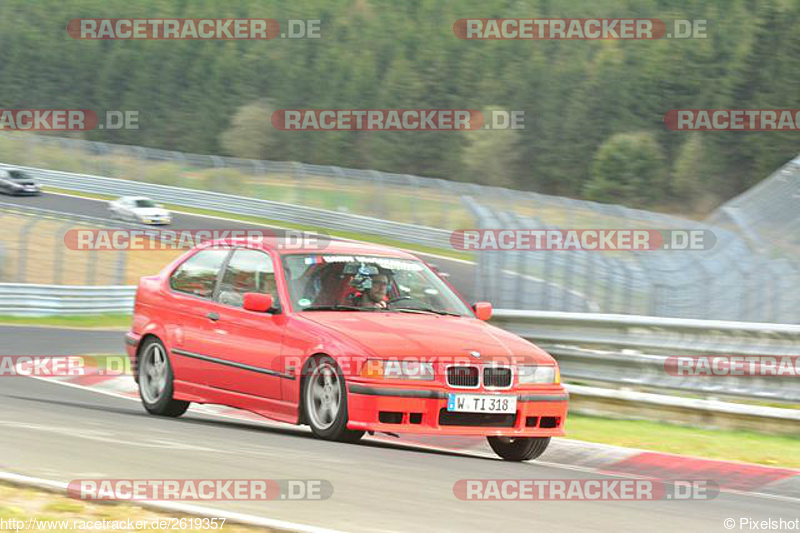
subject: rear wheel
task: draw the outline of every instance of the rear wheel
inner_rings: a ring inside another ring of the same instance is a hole
[[[174,378],[166,349],[159,339],[152,338],[147,340],[141,348],[138,360],[139,391],[142,402],[145,408],[149,413],[160,416],[177,417],[185,413],[189,406],[189,402],[173,399],[173,382]]]
[[[363,431],[347,430],[347,396],[345,380],[336,362],[329,357],[321,357],[311,361],[307,370],[303,388],[303,402],[305,417],[314,435],[319,438],[347,442],[356,442],[364,435]]]
[[[537,458],[547,449],[550,441],[550,437],[488,437],[488,441],[493,451],[505,460],[512,461],[525,461]]]

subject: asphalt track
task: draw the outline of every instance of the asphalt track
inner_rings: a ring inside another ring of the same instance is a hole
[[[307,429],[218,418],[191,410],[177,421],[148,416],[138,402],[31,378],[5,377],[0,379],[0,470],[63,482],[84,478],[136,479],[323,479],[332,482],[334,495],[325,501],[209,502],[207,507],[346,531],[509,531],[722,532],[725,518],[779,519],[794,520],[797,516],[797,502],[740,494],[723,493],[711,501],[602,501],[481,502],[457,500],[452,487],[459,479],[597,479],[601,475],[552,464],[503,462],[479,451],[435,450],[368,438],[355,446],[312,439]],[[48,342],[57,342],[46,353],[73,353],[87,343],[100,352],[120,352],[122,347],[120,333],[36,328],[0,327],[3,353],[31,354]]]

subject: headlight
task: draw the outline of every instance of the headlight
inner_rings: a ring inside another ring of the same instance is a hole
[[[433,364],[415,361],[385,360],[367,360],[362,367],[360,375],[367,378],[390,379],[434,380],[434,375]]]
[[[560,372],[558,366],[519,366],[518,368],[519,384],[556,384],[560,383]]]

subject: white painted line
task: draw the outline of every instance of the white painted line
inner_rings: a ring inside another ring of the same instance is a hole
[[[336,530],[262,517],[241,513],[226,511],[204,506],[172,502],[154,501],[140,501],[132,502],[127,500],[122,503],[169,512],[176,512],[211,518],[222,518],[242,524],[259,527],[264,527],[287,531],[306,533],[342,533]],[[66,494],[68,487],[67,483],[16,474],[0,471],[0,481],[33,487]]]
[[[31,323],[27,324],[4,323],[0,320],[0,328],[10,327],[29,328],[37,328],[58,329],[82,331],[98,331],[121,332],[126,332],[130,330],[129,328],[117,327],[101,327],[79,326],[58,325],[42,324]],[[132,319],[132,313],[131,315],[131,321]]]

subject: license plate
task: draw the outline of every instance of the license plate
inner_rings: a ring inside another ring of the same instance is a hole
[[[462,394],[448,393],[447,411],[456,412],[493,413],[515,413],[517,397],[513,395],[482,395]]]

